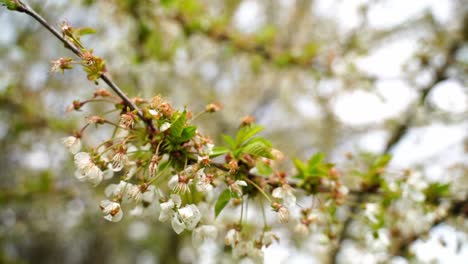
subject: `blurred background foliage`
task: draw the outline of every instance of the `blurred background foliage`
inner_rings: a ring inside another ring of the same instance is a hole
[[[201,130],[220,144],[222,134],[234,134],[244,116],[251,115],[266,128],[262,134],[287,156],[304,159],[318,151],[323,152],[341,168],[349,185],[353,186],[356,176],[348,172],[365,162],[366,155],[390,152],[396,156],[392,164],[397,175],[410,168],[421,170],[426,178],[438,183],[455,182],[449,194],[434,185],[436,196],[427,193],[428,201],[434,203],[440,193],[458,197],[456,216],[439,221],[451,226],[460,250],[467,250],[466,193],[467,188],[468,74],[468,4],[462,0],[409,2],[392,7],[392,3],[405,1],[241,0],[114,0],[34,1],[26,1],[53,24],[66,20],[74,26],[89,26],[97,29],[97,34],[85,38],[84,42],[100,56],[106,59],[110,75],[129,96],[151,97],[160,94],[179,107],[187,106],[195,112],[203,110],[205,105],[217,101],[225,106],[220,113],[201,117],[197,122]],[[62,74],[49,74],[50,61],[70,54],[63,46],[30,18],[1,9],[0,14],[0,190],[0,263],[178,263],[205,262],[190,246],[190,236],[176,236],[170,228],[158,222],[156,216],[143,219],[126,218],[121,224],[111,224],[102,219],[97,204],[104,190],[88,188],[74,179],[71,159],[59,142],[61,138],[80,128],[89,108],[80,113],[66,113],[66,108],[73,100],[90,97],[95,87],[79,69]],[[298,247],[318,263],[334,262],[333,254],[361,240],[358,222],[341,213],[337,215],[336,231],[349,221],[357,234],[347,237],[335,232],[339,239],[329,247],[308,242]],[[403,246],[397,241],[389,252],[392,261],[410,260],[415,257],[407,248],[424,233],[419,233]],[[417,131],[436,130],[435,142],[422,136]],[[419,147],[427,144],[441,146],[434,151]],[[91,143],[100,138],[99,131],[91,137],[84,138]],[[415,143],[405,142],[407,137],[421,139]],[[219,260],[231,261],[220,253]],[[104,111],[97,106],[93,111]]]

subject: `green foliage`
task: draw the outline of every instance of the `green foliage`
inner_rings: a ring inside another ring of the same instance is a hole
[[[441,199],[450,195],[450,184],[446,183],[443,183],[436,182],[429,184],[429,185],[424,191],[425,196],[428,203],[437,205],[438,204],[439,204]]]
[[[321,153],[316,153],[306,162],[308,163],[304,163],[300,160],[296,159],[294,161],[295,168],[296,166],[297,173],[294,177],[300,180],[299,185],[307,191],[311,193],[316,193],[319,191],[320,183],[320,179],[324,177],[328,177],[330,169],[334,167],[334,164],[324,162],[324,155]]]
[[[257,170],[256,175],[267,177],[271,175],[274,172],[272,167],[267,164],[267,163],[260,160],[259,159],[256,163],[256,168]]]
[[[383,182],[381,176],[384,171],[391,160],[392,156],[388,154],[384,154],[379,156],[375,156],[370,154],[363,154],[363,158],[368,160],[369,164],[367,170],[363,171],[355,170],[354,169],[353,174],[362,178],[364,187],[372,189],[372,188],[376,188],[380,186]]]
[[[277,35],[277,31],[276,27],[271,26],[267,26],[263,28],[255,35],[255,37],[256,43],[261,44],[266,44],[270,43],[275,39]]]
[[[237,133],[235,139],[227,135],[223,135],[223,139],[227,144],[231,151],[231,153],[236,159],[240,158],[242,154],[247,154],[251,155],[255,157],[264,157],[272,159],[273,157],[271,153],[272,144],[267,140],[261,137],[253,137],[257,134],[263,130],[263,127],[258,125],[249,125],[241,128]]]
[[[225,147],[221,147],[218,146],[214,147],[212,153],[210,154],[210,158],[212,158],[229,153],[229,149]]]
[[[225,189],[219,196],[217,201],[215,205],[215,217],[217,217],[226,206],[229,202],[231,198],[232,197],[231,192],[229,189]]]
[[[170,130],[170,136],[174,138],[180,137],[183,131],[186,121],[186,111],[181,112],[183,113],[178,114],[174,114],[174,120],[171,125]]]
[[[18,10],[21,6],[19,2],[15,0],[0,0],[0,4],[10,10],[14,11]]]
[[[76,29],[76,33],[78,37],[91,34],[95,34],[96,32],[96,30],[92,28],[88,27],[84,27],[82,28],[78,28]]]
[[[242,154],[243,153],[252,155],[256,157],[263,157],[267,158],[272,159],[273,157],[271,153],[271,143],[266,140],[262,138],[255,138],[246,143],[240,150]]]

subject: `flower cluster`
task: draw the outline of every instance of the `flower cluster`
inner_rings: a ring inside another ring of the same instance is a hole
[[[298,209],[296,196],[321,196],[334,206],[342,204],[347,193],[338,173],[331,164],[323,162],[322,155],[315,155],[305,164],[296,160],[296,172],[288,173],[283,170],[284,155],[272,147],[271,142],[257,135],[263,128],[254,123],[254,118],[250,116],[243,118],[238,132],[234,137],[224,136],[224,146],[215,146],[210,138],[202,134],[192,122],[201,114],[218,112],[223,107],[218,103],[208,104],[201,112],[195,115],[186,109],[177,110],[166,100],[159,95],[150,99],[127,98],[119,93],[119,98],[102,88],[98,88],[91,98],[81,101],[76,99],[67,111],[79,111],[91,103],[110,103],[118,113],[110,111],[102,115],[91,115],[86,117],[86,123],[77,133],[62,140],[66,148],[73,154],[77,170],[75,175],[78,180],[96,186],[103,183],[107,185],[105,192],[106,198],[99,204],[105,219],[114,223],[123,219],[125,208],[132,207],[128,215],[143,215],[152,204],[159,209],[158,219],[162,222],[169,222],[176,233],[191,232],[193,240],[198,242],[208,238],[215,239],[221,230],[228,230],[215,219],[227,208],[227,214],[235,212],[240,207],[240,220],[235,226],[226,232],[225,241],[232,249],[235,256],[241,257],[262,258],[262,248],[279,239],[271,230],[264,211],[263,232],[257,237],[247,236],[243,230],[247,220],[243,212],[248,203],[259,205],[265,210],[269,207],[277,215],[274,221],[285,224],[294,220],[305,233],[309,232],[309,224],[315,221],[305,213],[298,217],[293,214]],[[96,83],[107,71],[104,61],[93,54],[92,49],[86,49],[80,39],[82,35],[94,33],[93,29],[72,27],[67,21],[60,24],[63,37],[80,58],[82,66],[88,75],[88,79]],[[97,146],[82,147],[89,126],[110,126],[113,132]],[[51,71],[62,72],[72,68],[73,60],[69,58],[61,58],[53,62]],[[208,212],[199,208],[201,204],[214,209]]]
[[[314,217],[294,216],[293,212],[297,210],[297,195],[308,195],[309,187],[315,190],[319,187],[306,185],[312,180],[302,171],[298,171],[290,177],[287,173],[281,170],[283,157],[282,153],[272,148],[271,143],[257,135],[263,128],[252,123],[242,126],[235,137],[225,136],[226,147],[216,147],[210,139],[199,132],[196,126],[192,125],[193,114],[185,109],[181,111],[175,110],[166,100],[159,96],[146,100],[139,98],[132,99],[141,107],[144,120],[138,115],[112,96],[105,89],[99,88],[90,99],[82,101],[75,101],[70,109],[79,111],[88,104],[105,99],[114,105],[120,112],[118,116],[88,116],[85,126],[73,136],[65,137],[62,142],[74,156],[77,179],[95,186],[105,182],[105,197],[99,205],[107,221],[117,222],[123,219],[125,208],[132,207],[128,215],[142,215],[148,207],[154,204],[159,208],[159,221],[170,223],[174,231],[179,234],[185,231],[192,232],[193,240],[198,242],[207,239],[215,239],[223,228],[216,219],[224,208],[244,207],[246,203],[269,204],[271,209],[278,215],[274,221],[286,224],[293,219],[298,224],[295,229],[308,234],[310,224],[314,222]],[[227,231],[225,237],[226,244],[231,246],[235,256],[257,258],[262,256],[262,248],[279,239],[271,231],[264,232],[257,238],[240,235],[245,221],[242,215],[235,228]],[[308,173],[316,169],[324,175],[312,183],[326,188],[324,197],[339,205],[346,193],[337,173],[333,168],[319,161],[315,161],[314,168],[308,168]],[[114,127],[112,135],[95,147],[83,147],[82,141],[89,125]],[[208,105],[203,113],[217,112],[219,105]],[[201,203],[214,209],[214,215],[199,208]],[[269,229],[268,219],[264,219],[264,231]],[[148,130],[148,121],[155,128]],[[214,158],[223,155],[224,159]]]

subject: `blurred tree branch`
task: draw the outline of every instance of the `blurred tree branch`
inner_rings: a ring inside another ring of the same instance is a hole
[[[468,201],[466,198],[465,200],[455,201],[452,202],[447,210],[447,213],[436,218],[430,227],[426,230],[422,232],[414,234],[399,241],[393,245],[390,251],[390,257],[395,256],[407,256],[410,254],[409,247],[415,242],[423,236],[427,235],[430,231],[441,224],[445,222],[451,217],[461,217],[465,219],[468,217]]]
[[[436,69],[433,80],[427,85],[420,90],[416,104],[406,117],[402,123],[397,126],[397,127],[391,135],[384,149],[384,154],[389,154],[398,144],[408,132],[409,129],[416,116],[418,108],[424,106],[428,95],[434,88],[438,84],[447,78],[446,74],[449,68],[453,63],[457,52],[461,45],[460,40],[455,40],[448,48],[444,64]],[[343,245],[344,240],[348,238],[349,229],[353,220],[351,215],[357,215],[361,206],[366,203],[369,192],[365,190],[363,190],[356,195],[355,202],[350,207],[350,211],[343,224],[341,231],[338,236],[337,244],[331,248],[329,263],[338,263],[338,255]],[[414,237],[409,239],[407,243],[403,243],[401,247],[403,249],[395,251],[398,253],[403,250],[413,241],[418,240],[419,234]],[[371,187],[370,190],[375,189]],[[445,219],[441,219],[442,222]]]

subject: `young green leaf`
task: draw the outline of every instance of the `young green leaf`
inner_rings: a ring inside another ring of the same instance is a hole
[[[217,201],[215,205],[215,216],[216,218],[225,207],[229,202],[231,198],[231,193],[229,189],[225,189],[219,196]]]
[[[195,136],[197,127],[195,126],[189,126],[184,128],[183,129],[181,135],[178,141],[180,142],[184,142],[189,140],[193,138]]]
[[[80,28],[76,29],[76,33],[80,36],[92,34],[95,34],[96,32],[96,30],[92,28],[88,27],[82,27],[84,28]]]
[[[255,142],[250,142],[242,149],[242,153],[250,154],[254,156],[259,157],[273,158],[272,154],[271,153],[271,148],[267,146],[264,142],[260,141],[253,141]]]
[[[173,137],[180,137],[183,131],[186,120],[186,113],[185,111],[179,115],[174,122],[172,122],[170,129],[170,135]]]
[[[310,168],[314,168],[318,166],[323,160],[324,159],[324,155],[321,153],[316,153],[315,155],[311,157],[308,161],[308,167]]]
[[[237,132],[236,137],[235,144],[236,146],[240,146],[246,142],[249,139],[255,135],[263,130],[263,127],[258,125],[254,125],[250,126],[247,126],[242,128]]]
[[[261,161],[262,160],[258,160],[256,163],[256,170],[257,170],[256,174],[260,176],[268,177],[269,176],[273,173],[273,169],[267,164],[266,163]]]
[[[212,153],[210,154],[210,158],[216,157],[227,153],[229,152],[229,149],[225,147],[214,147]]]
[[[224,133],[222,136],[224,140],[229,146],[233,151],[235,148],[235,143],[233,138],[228,135],[224,135]]]

